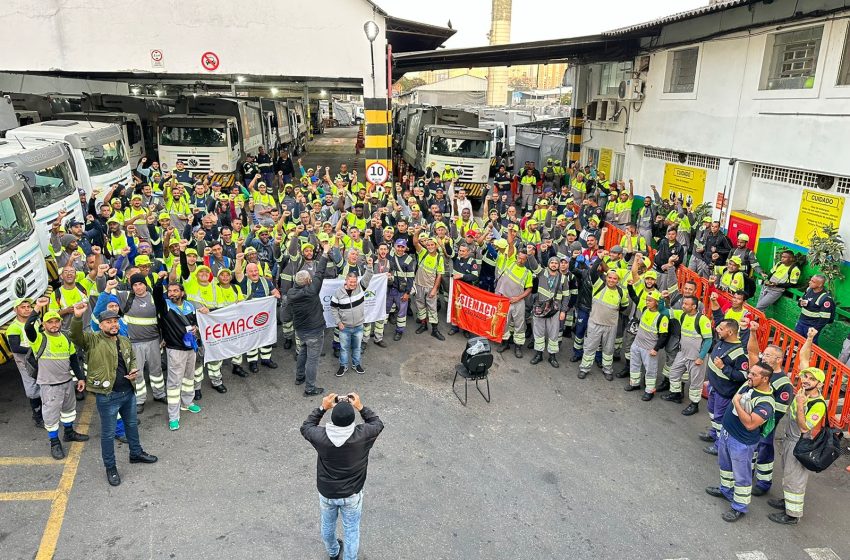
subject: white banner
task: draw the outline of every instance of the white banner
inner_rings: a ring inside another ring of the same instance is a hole
[[[366,324],[387,318],[386,308],[387,286],[387,273],[374,274],[365,293],[365,320]],[[327,328],[331,328],[336,326],[330,311],[330,304],[333,294],[344,284],[344,279],[338,278],[323,281],[320,294]]]
[[[221,360],[240,355],[256,348],[273,345],[277,340],[277,318],[276,307],[278,300],[272,296],[240,302],[205,314],[200,313],[196,314],[204,350],[204,363]]]

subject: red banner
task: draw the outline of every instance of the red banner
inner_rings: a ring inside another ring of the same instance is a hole
[[[453,280],[451,288],[450,322],[462,329],[497,342],[501,342],[510,306],[510,302],[507,297],[499,296],[458,280]]]

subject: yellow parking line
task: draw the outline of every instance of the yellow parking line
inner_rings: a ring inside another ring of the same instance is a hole
[[[73,486],[85,442],[76,442],[71,444],[60,480],[52,505],[50,514],[36,556],[36,560],[50,560],[54,556],[66,510],[70,492]],[[93,395],[89,395],[76,428],[79,433],[87,435],[94,405]]]
[[[51,457],[41,456],[43,457],[0,457],[0,466],[29,466],[52,465],[64,465],[65,461],[63,460],[56,460]]]
[[[0,501],[22,501],[45,500],[53,500],[57,495],[57,490],[45,490],[43,491],[32,491],[10,492],[4,492],[0,493]]]

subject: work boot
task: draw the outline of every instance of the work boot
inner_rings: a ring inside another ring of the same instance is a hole
[[[82,442],[90,440],[88,435],[87,435],[76,432],[72,426],[67,426],[64,430],[63,440],[67,442]]]
[[[625,360],[624,367],[620,370],[615,373],[615,377],[620,378],[625,378],[629,376],[630,372],[630,362],[629,360]]]
[[[32,419],[37,427],[42,428],[44,427],[42,414],[41,401],[39,397],[34,399],[30,399],[30,402],[32,410]]]
[[[64,450],[60,441],[58,438],[50,438],[51,456],[57,460],[61,460],[65,458]]]
[[[529,349],[533,349],[534,345],[534,343],[533,339],[530,339],[526,344],[526,348]]]
[[[724,495],[719,487],[713,486],[711,487],[707,487],[705,488],[705,492],[711,496],[725,499],[725,495]]]
[[[714,436],[709,432],[700,432],[702,433],[698,434],[698,438],[702,441],[712,443],[716,440]]]
[[[309,389],[304,391],[304,393],[303,393],[305,397],[316,396],[321,394],[324,392],[324,388],[318,387],[314,387],[313,389]]]
[[[603,371],[604,379],[605,377],[606,381],[613,381],[614,378],[613,373],[607,373]]]
[[[343,541],[339,539],[337,539],[338,545],[338,551],[337,555],[329,557],[329,560],[341,560],[343,556],[342,557],[343,551]]]
[[[784,499],[770,499],[766,502],[770,507],[784,511],[786,508]]]
[[[449,330],[448,333],[449,336],[451,336],[458,333],[460,329],[459,328],[458,326],[454,325],[452,325]]]
[[[681,413],[682,415],[689,416],[696,414],[699,410],[699,407],[697,403],[695,403],[691,402]]]
[[[157,457],[146,452],[142,451],[142,453],[138,455],[129,455],[129,462],[132,464],[142,463],[147,464],[152,464],[158,461]]]
[[[504,341],[501,345],[497,350],[498,353],[503,353],[511,348],[511,345],[509,341]]]
[[[227,392],[227,390],[226,386],[222,383],[222,384],[213,386],[213,389],[217,391],[218,393],[223,394]]]
[[[518,344],[514,344],[514,353],[516,358],[520,359],[523,357],[522,346],[523,345]]]
[[[657,384],[656,389],[657,392],[662,392],[668,390],[670,386],[669,380],[665,377],[662,376],[662,378],[661,382]],[[680,402],[682,401],[677,401]]]
[[[578,362],[582,359],[582,355],[574,352],[574,353],[570,359],[569,361],[572,363],[574,363]]]
[[[625,392],[630,392],[635,391],[640,389],[640,385],[633,385],[630,383],[624,387]]]
[[[549,364],[554,368],[559,368],[559,364],[555,356],[550,354],[548,360]]]
[[[121,484],[121,480],[116,467],[111,467],[106,469],[106,475],[108,483],[112,486],[117,486]]]
[[[681,404],[683,399],[683,392],[679,391],[675,392],[670,391],[668,394],[661,396],[662,400],[679,404]]]
[[[581,370],[579,370],[577,375],[579,379],[584,379],[587,377],[588,373],[588,372]]]
[[[276,369],[279,367],[278,366],[275,362],[270,359],[264,359],[260,361],[262,365],[270,369]]]
[[[543,352],[541,351],[536,351],[530,362],[533,366],[543,361]]]
[[[202,393],[200,389],[196,389],[194,392],[194,398],[193,400],[197,401],[202,400]]]
[[[375,345],[382,348],[386,348],[389,346],[383,340],[379,340],[375,341]]]
[[[243,378],[248,377],[248,372],[245,371],[241,366],[233,364],[232,369],[232,374]]]
[[[732,523],[737,521],[745,515],[744,513],[733,509],[731,509],[726,512],[722,514],[722,518],[724,521]]]
[[[716,444],[712,444],[712,445],[704,447],[703,450],[706,453],[710,455],[717,456],[718,452]]]
[[[250,372],[253,373],[258,373],[259,369],[259,366],[257,361],[253,361],[248,363]]]
[[[751,495],[754,496],[758,497],[763,496],[767,494],[767,490],[759,486],[755,485],[753,485],[751,489]]]
[[[167,404],[167,400],[166,396],[161,396],[163,397],[154,397],[154,399],[152,399],[156,402],[161,402],[159,403]]]
[[[403,336],[404,333],[402,332],[396,331],[393,336],[393,340],[397,342],[398,341],[400,341]]]
[[[286,350],[291,349],[292,345],[292,340],[288,338],[284,340],[284,343],[283,348]]]
[[[645,391],[641,398],[642,401],[646,402],[651,401],[654,397],[655,393],[653,392],[647,392]]]
[[[767,516],[771,521],[781,524],[789,525],[798,524],[798,518],[796,517],[789,516],[784,512],[775,512],[777,513],[772,513]]]
[[[424,321],[419,324],[419,326],[416,330],[416,334],[420,334],[428,330],[428,325],[427,321]]]
[[[438,330],[437,325],[436,323],[432,325],[432,330],[431,335],[435,338],[441,341],[444,341],[445,339],[444,335]]]

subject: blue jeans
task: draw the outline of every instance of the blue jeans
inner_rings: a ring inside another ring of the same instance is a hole
[[[818,330],[818,334],[813,338],[813,344],[817,345],[822,330],[825,326],[818,326],[806,324],[802,320],[798,320],[795,326],[795,332],[801,336],[805,339],[807,337],[809,328],[812,327],[816,328]]]
[[[355,327],[346,327],[339,331],[340,347],[340,356],[339,358],[341,366],[347,368],[349,363],[349,351],[351,354],[351,366],[357,366],[361,365],[361,347],[364,329],[363,324]]]
[[[336,556],[339,552],[339,547],[336,535],[336,527],[338,515],[341,510],[342,515],[344,551],[343,560],[356,560],[359,548],[360,532],[360,521],[362,510],[363,495],[362,491],[346,498],[328,499],[320,494],[321,528],[322,537],[327,552],[330,557]]]
[[[131,456],[137,456],[143,453],[139,437],[136,410],[136,397],[134,391],[113,392],[106,395],[96,394],[96,403],[101,423],[101,448],[103,463],[106,468],[111,468],[116,466],[115,458],[114,443],[117,413],[120,413],[124,422],[125,430],[129,445]]]

